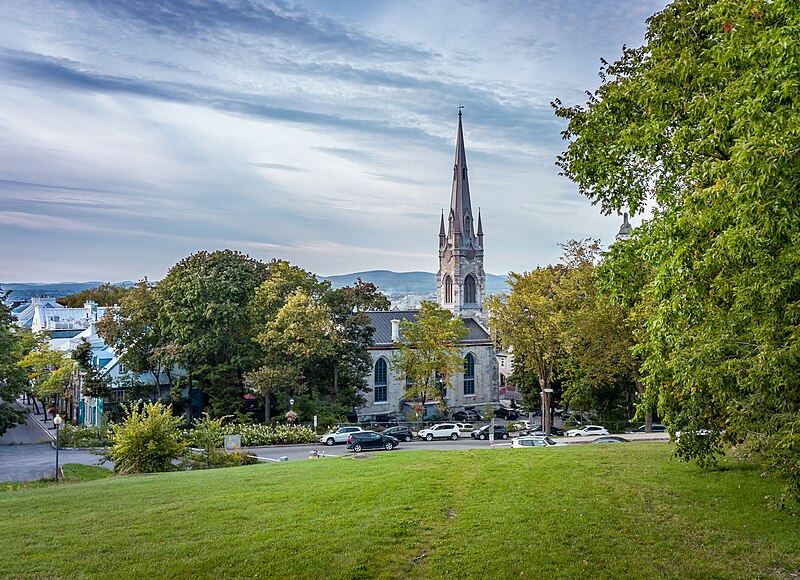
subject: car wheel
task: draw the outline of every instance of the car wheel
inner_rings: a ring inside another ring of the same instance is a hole
[[[394,444],[391,442],[386,442],[384,446],[385,449],[387,450],[391,450],[394,448]]]
[[[362,445],[360,444],[356,444],[353,446],[353,450],[357,453],[361,452],[362,450]]]
[[[405,440],[406,442],[410,442],[412,441],[412,437],[410,435],[406,435]]]
[[[503,439],[508,439],[509,435],[506,433],[503,434]]]
[[[456,433],[452,433],[450,437],[451,440],[457,440],[459,437],[460,436]]]
[[[486,439],[486,435],[484,434],[482,434],[478,437],[482,440],[485,440]]]
[[[326,445],[330,446],[334,445],[335,441],[334,438],[330,437],[325,441]]]
[[[426,438],[427,441],[431,441],[433,440],[433,436],[430,432],[429,434],[427,434],[425,438]]]

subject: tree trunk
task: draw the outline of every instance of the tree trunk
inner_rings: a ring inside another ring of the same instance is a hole
[[[635,360],[632,369],[634,382],[638,393],[642,398],[645,392],[645,389],[640,379],[638,364]],[[645,413],[645,432],[650,433],[652,432],[652,411],[648,408]]]
[[[270,399],[271,395],[268,391],[265,393],[264,400],[265,415],[264,422],[266,424],[268,424],[271,418]]]

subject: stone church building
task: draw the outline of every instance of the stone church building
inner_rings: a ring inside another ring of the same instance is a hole
[[[480,214],[474,215],[471,204],[461,111],[459,115],[450,205],[446,221],[443,211],[440,224],[438,245],[439,269],[437,277],[437,300],[440,307],[447,309],[463,320],[468,333],[459,345],[464,361],[464,371],[451,378],[453,388],[444,392],[444,403],[449,411],[475,408],[481,412],[486,404],[496,406],[499,398],[498,369],[494,346],[485,324],[487,317],[482,305],[486,295],[486,283],[484,267],[484,237]],[[416,310],[369,312],[375,331],[373,345],[370,349],[373,363],[373,370],[368,380],[371,391],[366,394],[367,402],[359,411],[359,416],[373,416],[378,420],[388,414],[400,418],[410,416],[413,403],[405,398],[405,381],[400,378],[392,363],[400,336],[400,321],[414,320],[417,314]],[[430,401],[424,413],[428,418],[438,411],[438,401]]]

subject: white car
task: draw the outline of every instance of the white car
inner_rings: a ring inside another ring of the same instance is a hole
[[[580,428],[568,430],[566,433],[566,436],[573,437],[581,436],[604,435],[608,435],[610,434],[607,429],[601,426],[593,425],[586,425]]]
[[[546,447],[559,446],[566,446],[565,443],[555,441],[549,437],[543,436],[525,436],[515,439],[512,443],[512,448]]]
[[[336,443],[347,443],[348,438],[352,433],[364,431],[361,427],[355,426],[345,426],[347,427],[342,427],[333,432],[324,434],[320,438],[320,442],[324,443],[330,447]]]
[[[472,424],[470,423],[455,423],[461,433],[466,432],[468,433],[471,432],[474,428]]]
[[[427,428],[423,429],[418,432],[419,437],[428,441],[431,441],[435,438],[448,438],[455,440],[460,437],[460,433],[458,425],[454,423],[443,423]]]

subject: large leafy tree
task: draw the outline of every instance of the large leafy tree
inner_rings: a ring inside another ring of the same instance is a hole
[[[27,378],[24,370],[18,364],[24,354],[24,344],[13,322],[10,310],[4,301],[8,294],[0,292],[0,436],[16,425],[24,422],[25,413],[15,408],[14,404],[18,396],[27,390]]]
[[[165,377],[170,385],[172,366],[177,362],[176,352],[164,330],[164,325],[159,324],[159,293],[144,279],[131,289],[122,297],[117,311],[108,310],[98,324],[98,334],[115,349],[125,367],[137,376],[146,375],[154,377],[158,400],[162,399],[161,379]]]
[[[253,367],[257,349],[253,340],[256,330],[251,320],[251,311],[248,307],[256,288],[270,275],[267,265],[240,253],[229,250],[212,252],[199,252],[179,261],[156,286],[159,330],[174,348],[176,361],[187,370],[192,385],[198,386],[209,396],[211,415],[222,416],[240,411],[244,389],[244,374]]]
[[[424,407],[427,401],[438,400],[444,408],[444,390],[452,387],[451,378],[455,373],[463,371],[464,360],[459,348],[459,342],[467,335],[467,330],[462,320],[454,317],[450,311],[441,308],[433,301],[421,301],[419,312],[414,321],[403,320],[400,324],[400,341],[399,348],[392,362],[401,379],[406,381],[405,396]]]
[[[651,307],[644,324],[644,382],[658,393],[660,408],[674,429],[685,432],[678,444],[679,455],[710,463],[720,451],[720,437],[733,442],[750,441],[766,465],[786,477],[788,497],[800,498],[800,248],[800,109],[797,105],[800,71],[800,13],[794,0],[683,0],[674,2],[649,20],[646,46],[625,50],[620,60],[601,69],[602,84],[585,106],[567,107],[555,102],[557,114],[569,122],[564,135],[570,144],[558,164],[605,213],[629,207],[635,213],[649,204],[656,205],[652,217],[639,231],[642,261],[654,274],[643,290],[644,299]],[[711,429],[711,436],[693,436],[702,428]]]

